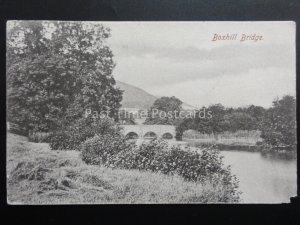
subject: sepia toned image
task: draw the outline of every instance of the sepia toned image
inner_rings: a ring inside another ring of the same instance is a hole
[[[11,20],[6,23],[6,59],[7,147],[6,151],[7,197],[8,204],[42,205],[47,204],[164,204],[183,203],[187,204],[234,203],[289,203],[291,197],[297,196],[296,86],[295,23],[290,21],[278,22],[131,22],[41,21]]]

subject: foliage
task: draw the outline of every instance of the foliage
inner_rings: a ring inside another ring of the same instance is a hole
[[[232,176],[229,167],[225,167],[218,151],[213,149],[205,149],[196,151],[192,150],[188,147],[184,150],[177,146],[169,147],[166,142],[159,140],[153,140],[148,143],[144,143],[138,147],[130,144],[126,144],[125,139],[116,138],[112,136],[107,136],[97,136],[88,140],[81,145],[82,157],[83,161],[89,164],[96,164],[114,168],[146,170],[171,175],[178,175],[189,181],[209,181],[213,183],[221,182],[228,187],[233,195],[237,195],[236,188],[239,186],[235,176]],[[107,146],[103,143],[108,142]]]
[[[220,104],[216,104],[208,107],[205,111],[211,111],[211,118],[207,117],[201,118],[200,112],[205,110],[204,107],[197,112],[195,118],[188,118],[184,119],[181,123],[177,125],[176,130],[177,139],[181,140],[184,131],[191,129],[207,134],[213,134],[217,140],[220,134],[227,131],[231,132],[235,132],[239,130],[246,130],[248,131],[253,130],[257,130],[261,129],[263,119],[266,111],[263,107],[251,105],[252,106],[241,108],[226,108]]]
[[[53,132],[50,138],[50,145],[51,149],[56,150],[78,149],[81,143],[85,141],[89,138],[91,138],[98,134],[98,135],[107,134],[116,135],[120,135],[119,133],[121,128],[116,125],[113,120],[108,118],[100,119],[94,119],[90,117],[82,118],[69,125],[64,126],[64,129]]]
[[[66,150],[73,149],[73,147],[76,148],[75,144],[70,141],[71,138],[69,133],[66,131],[56,131],[52,133],[52,135],[48,138],[50,139],[49,144],[51,149],[54,150]]]
[[[118,118],[118,122],[123,125],[136,125],[135,117],[136,117],[134,113],[131,112],[126,110],[127,109],[120,109],[119,112]]]
[[[110,35],[109,29],[99,24],[94,23],[72,22],[51,22],[31,21],[9,22],[7,38],[7,72],[8,106],[8,121],[13,122],[25,127],[27,130],[42,131],[47,131],[61,126],[61,121],[67,121],[71,123],[83,115],[85,109],[89,108],[93,111],[108,111],[110,117],[115,118],[120,105],[122,92],[115,87],[115,81],[112,75],[112,71],[115,65],[112,59],[113,55],[105,41]]]
[[[273,105],[267,112],[264,119],[262,126],[262,132],[261,136],[263,139],[265,144],[269,145],[272,147],[290,147],[291,149],[295,149],[297,140],[296,139],[296,99],[292,96],[287,95],[281,99],[277,99],[273,101]]]
[[[27,139],[20,136],[8,133],[7,140],[7,200],[9,204],[91,204],[120,203],[124,204],[133,203],[141,203],[145,204],[154,203],[211,203],[226,202],[233,203],[239,200],[230,193],[230,188],[228,188],[220,182],[216,184],[212,184],[208,182],[186,182],[182,177],[176,176],[171,176],[145,171],[116,169],[108,168],[104,166],[94,166],[88,165],[78,158],[80,152],[76,151],[49,151],[48,145],[37,143],[28,143]]]
[[[255,125],[255,129],[261,129],[261,124],[264,118],[265,114],[267,110],[264,108],[260,106],[256,106],[252,105],[247,108],[246,109],[246,113],[253,117],[254,118],[256,122]]]
[[[28,140],[32,142],[39,143],[48,143],[50,142],[50,138],[52,135],[51,133],[41,132],[35,132],[28,135]]]
[[[175,125],[178,123],[178,119],[175,119],[177,118],[179,113],[182,109],[181,104],[182,106],[182,101],[177,98],[173,96],[171,97],[162,97],[156,100],[155,101],[151,107],[149,111],[148,116],[145,122],[145,124],[150,124],[148,125],[155,124],[171,125]]]
[[[220,104],[210,105],[206,110],[204,107],[196,113],[195,117],[193,118],[188,118],[183,120],[176,128],[176,133],[177,139],[181,140],[183,132],[186,130],[190,129],[197,130],[204,133],[213,134],[215,135],[224,131],[228,125],[226,123],[224,119],[224,114],[225,116],[226,111],[224,106]],[[211,111],[211,117],[206,116],[202,118],[199,113],[204,110],[209,111]]]
[[[181,123],[177,125],[175,129],[176,133],[176,137],[175,135],[176,140],[182,140],[182,138],[184,131],[192,129],[190,130],[196,130],[197,128],[197,126],[194,119],[190,118],[186,118],[188,119],[184,119]]]
[[[256,128],[255,119],[250,115],[246,113],[240,112],[234,112],[230,114],[226,114],[223,119],[224,119],[225,130],[233,132],[235,132],[239,130],[253,130]]]
[[[106,163],[109,162],[113,156],[114,157],[117,154],[122,151],[126,151],[132,147],[132,144],[129,143],[125,141],[125,138],[119,135],[115,134],[104,134],[100,135],[97,135],[85,141],[81,146],[81,156],[82,160],[88,164],[98,165],[103,164],[109,165]]]
[[[261,131],[257,130],[239,130],[235,132],[227,131],[223,132],[218,135],[219,139],[218,138],[218,143],[226,142],[233,143],[239,142],[248,143],[252,143],[254,144],[260,140]],[[198,131],[192,130],[188,130],[183,133],[183,138],[185,139],[189,139],[190,142],[192,138],[195,141],[205,142],[212,143],[217,143],[214,138],[215,137],[211,134],[201,133]]]
[[[208,118],[208,133],[219,133],[225,130],[226,125],[224,120],[225,112],[226,114],[225,108],[223,105],[219,104],[215,104],[208,107],[208,110],[212,112],[212,117],[210,118]]]

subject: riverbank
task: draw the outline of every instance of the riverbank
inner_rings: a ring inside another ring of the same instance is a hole
[[[213,145],[215,147],[220,150],[233,150],[252,151],[261,151],[262,149],[262,147],[253,143],[254,142],[242,142],[238,140],[232,140],[234,139],[223,141],[225,140],[217,140],[219,141],[214,140],[196,139],[188,139],[186,138],[182,140],[187,143],[189,145],[193,147],[205,148]]]
[[[132,170],[111,169],[99,166],[91,166],[87,165],[80,159],[78,151],[56,151],[50,150],[49,145],[45,143],[36,143],[28,142],[27,138],[14,134],[8,133],[7,140],[7,200],[9,204],[81,204],[142,203],[204,203],[231,202],[230,196],[227,196],[223,186],[219,185],[213,186],[209,183],[197,183],[184,181],[181,177],[175,176],[169,176],[155,173]]]
[[[296,149],[292,149],[287,147],[276,148],[266,147],[262,145],[251,142],[243,141],[236,139],[217,140],[197,139],[188,139],[186,138],[182,140],[188,145],[193,146],[191,147],[205,148],[213,146],[218,149],[222,151],[223,150],[236,150],[240,151],[261,152],[269,153],[269,152],[281,154],[292,155],[296,155],[297,152]]]
[[[241,130],[234,132],[225,132],[217,134],[217,135],[201,133],[193,130],[189,130],[184,133],[183,140],[190,145],[194,147],[198,147],[202,148],[209,147],[213,145],[220,150],[232,150],[255,151],[261,151],[261,146],[256,145],[263,140],[260,138],[261,132],[257,130],[247,131]]]

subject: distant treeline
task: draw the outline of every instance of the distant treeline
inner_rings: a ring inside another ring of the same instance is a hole
[[[248,107],[231,108],[227,108],[220,104],[214,104],[205,109],[212,112],[212,118],[202,118],[196,115],[195,118],[191,118],[185,119],[181,122],[177,128],[177,134],[179,139],[183,132],[190,129],[198,131],[202,133],[211,134],[216,134],[227,131],[234,132],[241,130],[260,130],[263,123],[264,116],[268,110],[260,106],[256,106],[252,105]],[[204,110],[204,107],[197,112],[199,113]]]
[[[211,105],[206,109],[212,111],[212,118],[200,118],[198,117],[185,119],[176,127],[177,135],[177,139],[181,139],[183,132],[190,129],[198,131],[202,133],[218,135],[220,133],[228,131],[231,132],[235,132],[239,130],[260,130],[263,141],[262,145],[272,148],[288,147],[290,149],[296,149],[296,99],[292,96],[287,95],[282,98],[274,100],[272,107],[267,109],[260,106],[252,105],[248,107],[231,108],[227,108],[220,104]]]
[[[251,105],[247,107],[237,107],[239,108],[226,107],[221,104],[215,104],[208,107],[203,107],[197,111],[196,110],[195,116],[187,118],[162,118],[157,115],[156,117],[148,117],[144,124],[167,124],[176,126],[176,136],[177,140],[181,140],[184,131],[190,130],[194,130],[204,134],[214,135],[216,139],[220,133],[229,132],[236,132],[242,130],[250,131],[253,130],[257,130],[261,131],[261,137],[263,140],[263,145],[272,148],[288,147],[290,149],[295,149],[296,145],[296,101],[295,97],[289,95],[285,95],[281,99],[277,98],[272,103],[272,107],[266,108],[259,106]],[[167,112],[182,111],[182,101],[173,96],[171,97],[162,97],[156,100],[150,110],[155,110]],[[209,116],[203,116],[203,112],[209,112]]]

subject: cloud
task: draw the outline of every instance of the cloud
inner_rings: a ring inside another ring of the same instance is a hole
[[[220,102],[228,104],[241,104],[245,102],[263,104],[271,103],[273,97],[282,93],[294,90],[292,85],[295,84],[295,24],[290,22],[235,22],[173,23],[159,23],[129,22],[127,23],[107,23],[112,29],[112,38],[108,41],[115,56],[116,67],[114,73],[116,79],[139,87],[155,95],[173,95],[184,98],[186,102],[194,104],[203,100],[202,90],[215,90],[215,92],[204,92],[210,93],[209,98],[211,102]],[[211,39],[214,33],[232,33],[261,34],[265,37],[263,42],[212,42]],[[192,91],[193,95],[186,95]],[[252,94],[258,92],[260,96]]]
[[[207,50],[201,50],[195,47],[181,48],[171,48],[167,47],[163,48],[147,47],[142,48],[137,45],[126,51],[127,57],[118,57],[116,70],[116,74],[121,74],[134,84],[145,86],[163,86],[183,82],[190,80],[205,79],[210,79],[221,76],[226,76],[239,75],[253,69],[284,68],[289,69],[295,67],[295,61],[291,60],[293,57],[293,49],[285,46],[277,44],[278,45],[254,46],[238,45],[224,46]]]
[[[155,45],[155,46],[139,43],[135,44],[129,45],[122,45],[114,46],[118,54],[117,54],[119,58],[124,57],[146,57],[150,55],[157,58],[166,58],[172,61],[177,62],[192,62],[202,60],[211,60],[228,59],[232,59],[244,57],[249,58],[264,58],[269,59],[269,61],[273,62],[279,58],[283,58],[289,56],[293,53],[293,47],[285,44],[263,45],[258,44],[256,45],[252,45],[236,44],[221,46],[210,49],[199,49],[198,47],[191,45],[187,47],[175,47]]]
[[[241,74],[238,76],[226,76],[226,80],[222,77],[215,77],[211,79],[204,79],[193,81],[188,81],[180,83],[175,83],[164,87],[163,89],[159,87],[154,87],[149,90],[153,94],[170,96],[175,95],[183,101],[198,107],[205,106],[212,104],[221,103],[226,106],[234,106],[232,107],[251,105],[251,104],[260,105],[266,107],[270,106],[275,97],[280,97],[286,94],[295,95],[296,91],[295,78],[294,73],[286,69],[271,68],[267,69],[253,69],[246,73]]]

